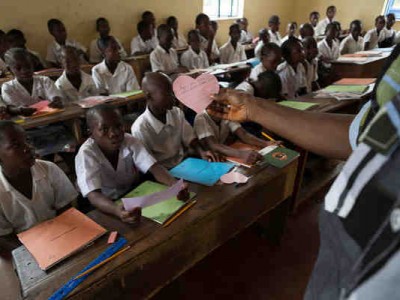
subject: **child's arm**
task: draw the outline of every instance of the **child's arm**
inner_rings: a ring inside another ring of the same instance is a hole
[[[14,233],[11,233],[11,234],[3,236],[0,237],[0,252],[10,252],[21,245],[21,244],[17,237]]]
[[[156,163],[149,169],[150,173],[154,176],[157,181],[166,185],[171,186],[177,182],[177,180],[169,173],[167,169],[166,169],[161,165],[157,163]],[[177,197],[180,200],[187,200],[189,197],[189,193],[187,187],[188,187],[186,183],[185,183],[184,187]]]
[[[198,139],[196,138],[195,140],[194,138],[190,144],[190,145],[201,158],[205,160],[215,162],[220,161],[220,160],[217,154],[212,152],[213,151],[207,151],[203,149]]]
[[[282,142],[276,142],[266,141],[259,138],[246,131],[246,130],[241,127],[234,132],[234,133],[242,142],[246,144],[264,148],[265,147],[272,145],[277,145],[281,143]]]

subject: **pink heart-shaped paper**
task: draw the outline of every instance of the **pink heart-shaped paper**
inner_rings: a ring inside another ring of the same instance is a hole
[[[249,178],[242,174],[237,172],[232,171],[228,173],[223,175],[220,179],[223,183],[227,184],[236,183],[245,183],[247,182]]]
[[[219,89],[218,80],[214,75],[208,74],[203,74],[195,79],[189,76],[185,75],[181,75],[174,81],[173,86],[173,90],[177,98],[185,105],[193,110],[197,113],[203,112],[213,100],[209,97],[214,94],[218,93]]]

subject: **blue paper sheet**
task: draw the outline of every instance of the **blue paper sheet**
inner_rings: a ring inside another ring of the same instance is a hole
[[[170,172],[173,176],[177,178],[181,178],[188,181],[201,184],[208,186],[212,186],[219,180],[221,176],[227,173],[230,169],[234,167],[234,164],[230,163],[208,162],[204,160],[195,158],[187,158],[177,166],[170,170]]]

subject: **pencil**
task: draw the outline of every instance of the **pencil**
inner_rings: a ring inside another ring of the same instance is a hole
[[[131,248],[128,246],[117,252],[108,258],[96,265],[75,277],[74,280],[78,279],[94,271],[102,266],[115,258],[121,254]]]
[[[264,137],[273,142],[276,142],[276,140],[264,132],[262,131],[261,133]],[[285,146],[283,145],[279,145],[280,147],[285,148]]]
[[[193,201],[185,207],[179,212],[172,217],[164,224],[163,223],[163,227],[167,227],[168,226],[173,222],[186,211],[192,207],[196,202],[196,200]]]

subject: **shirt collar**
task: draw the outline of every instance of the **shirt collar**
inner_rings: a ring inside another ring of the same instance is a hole
[[[147,106],[145,113],[144,114],[144,115],[155,131],[158,135],[163,129],[163,128],[169,126],[173,126],[171,114],[171,111],[167,111],[166,118],[166,122],[165,124],[158,120],[151,112]]]
[[[105,59],[99,64],[99,73],[104,74],[108,74],[112,76],[113,76],[120,73],[120,68],[122,68],[122,61],[119,62],[116,69],[115,68],[114,74],[111,73],[108,68],[106,64]]]
[[[36,161],[35,164],[31,167],[31,171],[32,177],[33,182],[37,182],[46,177],[46,174],[43,169],[38,167]],[[0,185],[2,185],[3,186],[5,191],[10,192],[13,188],[4,175],[0,166]]]

